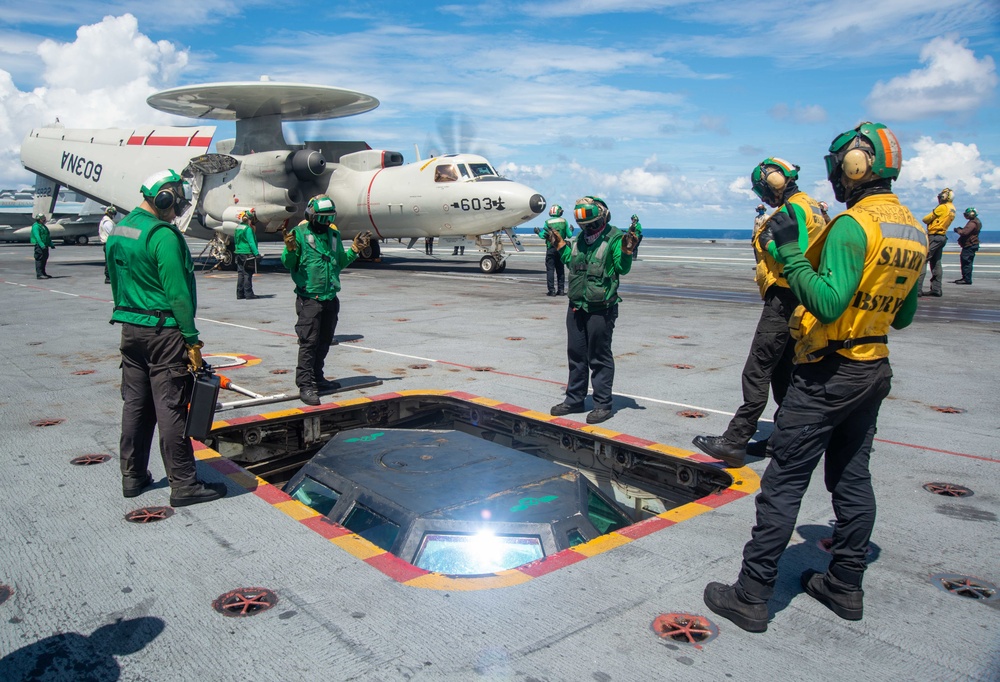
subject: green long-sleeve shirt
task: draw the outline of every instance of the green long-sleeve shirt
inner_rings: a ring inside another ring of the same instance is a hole
[[[819,269],[815,271],[804,255],[799,242],[790,242],[778,248],[779,256],[784,262],[784,274],[792,291],[803,305],[823,324],[829,324],[835,321],[847,310],[861,281],[867,247],[867,238],[860,224],[850,216],[841,216],[834,224],[829,233],[821,254]],[[914,285],[892,323],[893,328],[902,330],[912,322],[918,303],[918,287]]]
[[[338,230],[333,226],[319,233],[310,229],[307,222],[303,221],[294,230],[298,247],[293,251],[289,251],[286,245],[281,257],[282,264],[288,269],[296,286],[295,293],[300,296],[323,301],[334,299],[341,288],[340,272],[357,259],[359,254],[352,249],[345,250]]]
[[[234,253],[240,255],[249,255],[260,256],[258,245],[253,227],[242,223],[236,229],[234,237]]]
[[[49,248],[54,247],[50,236],[50,232],[47,226],[36,220],[32,225],[30,243],[41,248]]]

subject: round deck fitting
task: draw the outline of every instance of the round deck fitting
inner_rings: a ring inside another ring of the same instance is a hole
[[[971,576],[959,574],[942,573],[930,576],[930,581],[942,590],[965,598],[978,600],[993,601],[1000,598],[1000,592],[996,586],[984,580]]]
[[[684,370],[693,368],[693,366],[688,364],[672,364],[671,367],[678,369]]]
[[[515,336],[509,336],[511,337],[506,337],[506,340],[511,341],[521,341],[525,340],[525,337]]]
[[[86,369],[88,370],[80,370],[72,372],[73,375],[87,375],[94,374],[96,370],[90,369]]]
[[[676,642],[698,646],[715,638],[718,634],[718,628],[713,623],[703,616],[685,613],[669,613],[658,616],[652,623],[652,629],[659,637]]]
[[[156,506],[150,506],[137,509],[125,515],[125,520],[131,523],[145,524],[167,519],[174,514],[174,510],[170,507]]]
[[[965,412],[966,410],[960,408],[949,406],[932,406],[932,409],[939,412],[947,414],[960,414]]]
[[[494,368],[487,366],[479,366],[478,367],[474,367],[470,368],[474,371],[479,372],[490,372],[494,370]]]
[[[394,318],[393,321],[396,322],[408,322],[409,320],[409,318]]]
[[[274,592],[265,588],[239,588],[221,595],[212,602],[213,609],[224,616],[233,617],[243,617],[255,615],[271,608],[277,604],[278,598]]]
[[[922,485],[923,489],[934,494],[951,497],[969,497],[974,494],[972,490],[966,487],[960,485],[942,482],[932,482]]]
[[[672,335],[668,338],[675,339],[685,339],[689,338],[688,336],[684,335]]]
[[[417,370],[421,370],[428,369],[429,365],[425,364],[412,364],[414,365],[409,365],[409,368],[412,369]]]
[[[676,415],[687,418],[702,418],[706,416],[706,414],[695,410],[685,410],[681,411],[678,411]]]
[[[103,463],[109,461],[112,457],[108,454],[86,454],[74,458],[70,460],[70,464],[78,466],[88,466]]]
[[[48,419],[42,419],[31,421],[30,424],[31,426],[40,427],[45,427],[57,425],[63,423],[65,420],[61,418],[50,418]]]
[[[270,371],[270,373],[276,375],[281,375],[288,374],[290,370],[286,369],[274,369]]]
[[[13,589],[9,586],[0,583],[0,606],[4,603],[11,597],[13,593]]]

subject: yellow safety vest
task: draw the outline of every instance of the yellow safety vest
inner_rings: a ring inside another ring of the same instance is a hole
[[[796,342],[794,362],[798,364],[815,362],[834,352],[852,360],[871,361],[887,357],[889,353],[887,343],[888,329],[922,271],[926,260],[928,239],[925,229],[894,194],[878,194],[863,199],[831,221],[830,227],[846,215],[854,218],[864,231],[867,243],[861,280],[849,306],[836,321],[824,325],[802,305],[797,306],[790,320],[790,332]]]
[[[946,235],[948,228],[954,220],[956,213],[953,203],[949,202],[945,202],[937,206],[933,211],[923,218],[923,222],[927,225],[927,233],[930,235]]]
[[[764,220],[756,224],[752,238],[752,245],[756,261],[755,280],[759,288],[762,300],[768,288],[775,284],[782,287],[789,288],[788,283],[783,274],[783,267],[768,251],[761,249],[758,243],[758,237],[765,227],[770,219],[777,211],[775,211]],[[787,199],[793,204],[801,208],[806,215],[808,239],[810,246],[825,231],[826,223],[818,203],[803,192],[798,192]],[[812,264],[817,266],[818,261]]]

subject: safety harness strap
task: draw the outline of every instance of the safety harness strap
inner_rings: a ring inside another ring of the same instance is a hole
[[[879,336],[870,336],[829,342],[826,347],[812,353],[808,357],[812,360],[820,359],[843,348],[849,349],[859,345],[878,343],[885,344],[888,340],[888,335],[881,335]]]

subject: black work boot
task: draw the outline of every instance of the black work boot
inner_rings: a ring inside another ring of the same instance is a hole
[[[749,632],[766,632],[768,623],[768,610],[766,602],[758,603],[747,602],[739,596],[735,585],[728,585],[717,582],[711,582],[706,587],[704,593],[704,601],[711,611],[728,619],[741,628]]]
[[[597,407],[589,413],[586,418],[586,422],[589,424],[594,424],[603,422],[612,417],[614,413],[612,409],[603,407]]]
[[[338,382],[333,380],[329,380],[325,378],[322,378],[317,381],[317,387],[318,391],[335,391],[341,389],[341,384]]]
[[[133,478],[132,476],[123,476],[123,496],[126,498],[133,498],[139,495],[154,482],[151,472],[147,471],[142,479]]]
[[[585,411],[584,404],[580,404],[572,405],[564,402],[550,408],[550,414],[554,416],[562,416],[573,413],[581,413]]]
[[[224,497],[227,493],[227,489],[225,483],[208,483],[200,481],[196,481],[193,485],[185,486],[172,490],[170,497],[170,506],[175,507],[187,506],[200,503],[212,501]]]
[[[307,405],[315,406],[321,403],[316,386],[308,386],[300,388],[300,400]]]
[[[692,442],[698,448],[707,454],[723,461],[730,467],[740,467],[744,465],[746,450],[744,446],[729,440],[722,436],[703,436],[699,435],[694,438]]]
[[[766,457],[770,456],[768,452],[769,443],[769,439],[763,439],[748,444],[745,449],[747,455],[757,457]]]
[[[806,593],[832,610],[835,614],[844,619],[854,621],[861,620],[863,616],[863,597],[864,593],[861,587],[848,584],[827,573],[822,573],[811,569],[803,572],[801,576],[801,584]]]

